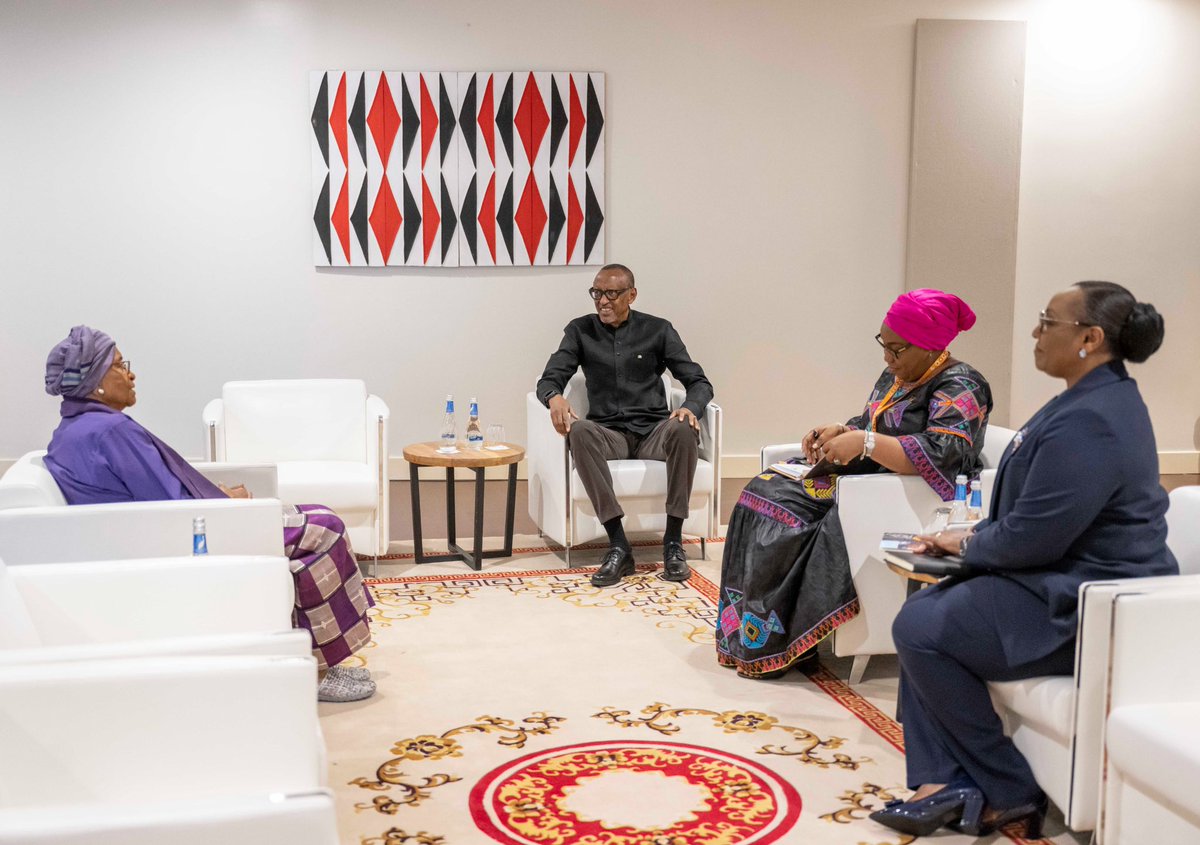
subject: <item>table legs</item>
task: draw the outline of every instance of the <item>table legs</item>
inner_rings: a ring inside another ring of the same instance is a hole
[[[412,504],[415,560],[419,564],[446,561],[463,561],[476,571],[480,571],[483,559],[512,556],[517,467],[515,463],[509,465],[507,489],[503,548],[485,551],[482,547],[485,482],[483,468],[472,468],[475,475],[475,492],[474,537],[470,553],[457,542],[455,515],[455,490],[454,469],[447,466],[446,473],[447,533],[450,552],[446,554],[428,555],[424,553],[421,523],[420,496],[417,464],[410,464],[410,489]]]

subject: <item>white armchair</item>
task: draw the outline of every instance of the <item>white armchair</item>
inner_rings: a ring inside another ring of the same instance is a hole
[[[1155,753],[1157,740],[1149,733],[1144,744],[1133,749],[1132,739],[1148,725],[1141,707],[1186,704],[1200,707],[1200,674],[1188,669],[1195,663],[1194,646],[1200,631],[1200,486],[1173,490],[1168,515],[1168,543],[1180,564],[1181,576],[1084,583],[1081,587],[1075,674],[989,684],[992,698],[1011,738],[1030,764],[1039,785],[1062,811],[1068,826],[1077,831],[1094,830],[1104,818],[1099,841],[1140,844],[1151,827],[1142,829],[1139,836],[1129,837],[1129,821],[1138,818],[1137,784],[1156,783],[1160,802],[1171,805],[1172,768],[1168,759]],[[1172,739],[1182,759],[1193,758],[1193,768],[1200,772],[1200,750],[1186,744],[1186,733]],[[1122,820],[1119,806],[1105,807],[1105,781],[1110,784],[1107,801],[1130,799],[1130,815]],[[1196,842],[1197,838],[1175,839],[1167,837],[1154,842]],[[1106,752],[1106,726],[1115,733]],[[1195,780],[1186,780],[1188,790],[1193,792]],[[1146,771],[1159,773],[1144,780]]]
[[[833,645],[836,656],[855,656],[848,683],[860,683],[871,655],[896,653],[890,629],[907,595],[906,583],[889,570],[879,558],[879,544],[883,533],[890,531],[915,533],[920,531],[943,501],[921,477],[890,474],[847,476],[839,477],[837,488],[838,511],[849,557],[851,573],[860,604],[860,614],[835,630]],[[1015,431],[990,424],[986,430],[982,456],[984,469],[981,475],[985,515],[989,504],[990,489],[1000,459]],[[762,447],[761,465],[764,470],[772,464],[803,454],[800,442]]]
[[[0,509],[22,507],[65,506],[67,502],[56,482],[44,465],[45,449],[24,454],[0,478]],[[255,498],[277,498],[277,479],[275,466],[268,464],[239,464],[201,462],[193,464],[208,480],[231,487],[242,483]]]
[[[548,412],[532,391],[527,396],[527,432],[528,500],[530,517],[546,537],[566,548],[567,566],[571,566],[571,548],[605,535],[572,461],[565,438],[554,431]],[[622,460],[609,462],[615,492],[625,512],[625,529],[629,532],[663,532],[666,526],[665,501],[668,483],[664,461]],[[710,402],[701,421],[700,455],[683,532],[701,537],[702,556],[707,557],[706,541],[719,532],[719,513],[722,429],[722,414],[720,406]],[[589,406],[583,373],[576,373],[563,392],[580,418],[586,418]],[[671,410],[678,408],[687,396],[684,390],[672,387],[669,376],[662,377]]]
[[[316,379],[226,382],[221,397],[208,403],[203,412],[209,461],[268,462],[278,466],[278,497],[292,504],[323,504],[333,509],[345,522],[354,551],[375,556],[386,553],[389,541],[387,455],[389,409],[378,396],[368,395],[361,380]]]
[[[0,843],[171,843],[288,841],[317,845],[337,845],[336,821],[328,791],[322,789],[323,754],[317,720],[315,663],[311,657],[239,656],[66,662],[0,668],[0,724],[4,730],[4,754],[0,756]]]

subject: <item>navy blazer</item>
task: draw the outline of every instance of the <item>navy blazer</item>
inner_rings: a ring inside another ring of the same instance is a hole
[[[1149,415],[1135,383],[1119,360],[1092,370],[1073,387],[1051,400],[1018,432],[1002,456],[991,501],[989,519],[978,525],[964,557],[968,565],[983,567],[1033,592],[1047,604],[1047,620],[1013,620],[1011,625],[1000,624],[1003,647],[1010,662],[1017,665],[1046,655],[1076,637],[1078,589],[1083,582],[1178,573],[1178,565],[1166,545],[1168,496],[1160,484],[1156,445]],[[1001,622],[1005,608],[995,608]]]

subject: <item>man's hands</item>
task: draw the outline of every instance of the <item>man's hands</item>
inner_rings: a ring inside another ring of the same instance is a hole
[[[561,435],[566,436],[570,429],[571,421],[579,419],[567,400],[560,394],[551,398],[548,403],[552,424],[555,430]]]
[[[700,431],[700,424],[695,415],[691,410],[684,407],[680,407],[671,413],[670,419],[676,419],[682,422],[688,422],[695,431]]]
[[[239,484],[231,488],[226,487],[222,484],[217,485],[229,498],[242,499],[253,498],[249,491],[245,488],[244,484]]]

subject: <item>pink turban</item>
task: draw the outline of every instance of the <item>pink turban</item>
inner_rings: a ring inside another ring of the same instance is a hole
[[[925,349],[934,350],[946,349],[959,333],[970,329],[976,323],[976,316],[970,307],[958,296],[934,289],[918,289],[901,294],[894,302],[882,322],[909,343]]]

